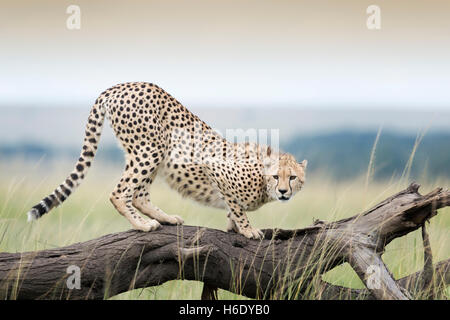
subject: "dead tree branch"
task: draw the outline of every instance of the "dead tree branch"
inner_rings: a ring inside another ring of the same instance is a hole
[[[191,226],[164,226],[159,230],[147,233],[132,230],[103,236],[96,239],[55,249],[21,253],[0,253],[0,298],[19,299],[104,299],[133,289],[159,285],[167,281],[177,279],[197,280],[205,283],[204,298],[214,298],[216,294],[214,288],[220,288],[250,297],[268,299],[298,299],[311,298],[334,299],[338,298],[387,299],[406,299],[418,297],[415,289],[432,288],[433,294],[447,286],[450,279],[450,259],[432,266],[428,235],[423,228],[426,265],[423,271],[395,281],[381,257],[387,244],[395,239],[424,226],[426,221],[437,214],[439,209],[450,204],[450,191],[439,188],[425,195],[418,194],[419,185],[411,184],[408,188],[388,198],[369,210],[346,219],[328,223],[320,221],[309,227],[297,230],[265,229],[263,241],[250,240],[238,234]],[[347,261],[364,283],[368,289],[358,290],[331,285],[320,280],[320,275]],[[67,287],[72,275],[67,272],[69,266],[79,266],[81,274],[80,289]],[[374,269],[379,277],[373,282]]]

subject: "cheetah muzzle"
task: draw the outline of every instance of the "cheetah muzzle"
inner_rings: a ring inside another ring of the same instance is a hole
[[[116,210],[128,220],[135,229],[146,231],[156,230],[163,224],[183,224],[183,219],[179,216],[167,214],[150,201],[150,186],[157,174],[163,177],[169,186],[184,196],[209,206],[228,210],[228,230],[237,232],[250,239],[259,239],[263,237],[262,232],[250,225],[246,212],[255,210],[271,200],[288,201],[301,189],[305,181],[306,160],[298,163],[291,154],[275,152],[269,147],[252,143],[232,143],[227,141],[214,130],[188,110],[169,94],[154,84],[146,83],[123,83],[107,89],[97,98],[88,118],[82,150],[74,169],[62,183],[49,195],[32,208],[28,213],[29,220],[37,219],[65,201],[74,191],[85,177],[97,150],[103,124],[106,116],[124,150],[126,163],[122,177],[111,194],[110,199]]]

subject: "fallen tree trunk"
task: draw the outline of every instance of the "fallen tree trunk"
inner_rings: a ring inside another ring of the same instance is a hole
[[[132,230],[103,236],[93,240],[60,248],[24,253],[0,253],[0,298],[27,299],[104,299],[133,289],[159,285],[169,280],[182,279],[203,281],[205,285],[204,297],[214,297],[214,288],[220,288],[253,298],[276,299],[320,298],[325,299],[348,298],[375,299],[407,299],[417,297],[417,293],[432,287],[434,294],[448,285],[450,280],[450,259],[432,266],[428,237],[424,229],[425,254],[428,259],[423,271],[402,279],[395,281],[381,258],[386,245],[394,239],[424,226],[425,222],[437,214],[437,210],[450,204],[450,191],[439,188],[423,196],[418,193],[419,184],[411,184],[407,189],[396,194],[367,211],[349,218],[329,223],[318,221],[311,227],[295,230],[263,229],[265,238],[261,241],[250,240],[238,234],[191,226],[164,226],[157,231],[146,233]],[[347,261],[365,284],[368,289],[358,290],[334,286],[322,281],[320,275]],[[77,285],[77,269],[80,281]]]

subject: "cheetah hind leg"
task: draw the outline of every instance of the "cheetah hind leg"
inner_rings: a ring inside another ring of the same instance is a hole
[[[169,215],[159,208],[151,203],[150,199],[149,190],[150,184],[146,184],[139,190],[135,194],[133,198],[133,206],[139,210],[142,213],[151,218],[156,219],[159,223],[167,225],[180,225],[184,223],[183,219],[177,215]]]
[[[160,223],[155,219],[151,219],[145,218],[140,215],[132,204],[133,195],[137,188],[137,184],[131,183],[135,178],[132,172],[125,171],[122,178],[110,196],[110,200],[118,212],[122,215],[132,224],[133,228],[139,230],[147,232],[155,230],[160,227]]]

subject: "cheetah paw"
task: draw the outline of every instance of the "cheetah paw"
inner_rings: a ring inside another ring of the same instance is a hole
[[[173,216],[169,216],[172,218],[170,224],[176,225],[180,225],[184,224],[184,220],[179,216],[177,215],[171,215]]]
[[[165,217],[160,219],[159,222],[164,225],[180,225],[184,224],[184,221],[180,216],[176,215],[165,215]]]
[[[240,232],[239,233],[243,235],[247,238],[249,239],[253,239],[260,240],[264,238],[264,236],[263,232],[259,229],[258,229],[250,227],[244,230],[240,230]]]
[[[157,220],[153,219],[147,219],[149,220],[145,220],[142,224],[134,226],[136,228],[134,229],[140,230],[146,232],[157,230],[161,225]]]

